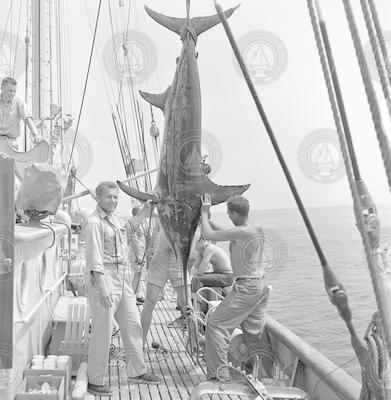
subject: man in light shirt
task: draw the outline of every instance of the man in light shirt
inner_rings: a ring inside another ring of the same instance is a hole
[[[118,186],[113,182],[101,182],[96,189],[97,208],[88,218],[85,226],[86,260],[87,272],[90,276],[89,299],[92,318],[92,326],[88,349],[88,392],[98,396],[111,396],[114,391],[104,382],[109,356],[109,352],[113,323],[113,318],[115,318],[119,326],[124,347],[127,374],[130,383],[136,383],[157,384],[161,382],[161,378],[147,371],[143,356],[142,341],[142,331],[139,312],[136,303],[136,297],[132,289],[131,274],[128,258],[128,251],[126,231],[120,219],[115,213],[118,201]]]
[[[21,122],[25,123],[29,129],[33,143],[37,142],[39,138],[37,130],[34,124],[32,115],[30,114],[24,101],[16,96],[17,86],[17,81],[11,77],[7,77],[1,80],[0,109],[0,138],[3,137],[7,138],[9,143],[13,148],[17,149],[17,140],[20,136],[21,132]]]

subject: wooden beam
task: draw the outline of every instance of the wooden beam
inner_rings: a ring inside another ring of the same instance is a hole
[[[13,354],[13,299],[14,277],[14,230],[15,216],[14,193],[14,177],[15,163],[14,159],[8,158],[2,158],[0,154],[0,322],[0,369],[8,369],[12,368]]]

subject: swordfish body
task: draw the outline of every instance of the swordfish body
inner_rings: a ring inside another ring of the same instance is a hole
[[[120,188],[129,195],[143,201],[150,199],[157,204],[160,223],[177,257],[181,258],[184,274],[184,283],[187,284],[186,273],[192,240],[199,221],[201,204],[201,197],[205,192],[210,194],[213,205],[224,202],[234,195],[242,194],[250,185],[228,186],[219,186],[212,182],[204,172],[202,168],[201,141],[201,93],[195,48],[198,35],[219,23],[218,15],[188,19],[168,17],[155,12],[149,8],[145,7],[148,14],[160,24],[180,35],[183,44],[180,56],[177,60],[176,72],[172,84],[163,94],[151,94],[140,91],[141,96],[151,104],[161,109],[164,113],[165,123],[157,180],[153,195],[143,193],[118,182]],[[225,12],[226,17],[230,17],[236,7]]]

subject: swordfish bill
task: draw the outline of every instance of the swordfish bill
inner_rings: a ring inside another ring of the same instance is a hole
[[[156,21],[180,36],[183,44],[181,53],[177,60],[176,72],[172,84],[163,94],[151,94],[140,91],[141,96],[151,104],[159,108],[163,111],[165,119],[164,131],[156,185],[153,194],[144,193],[118,182],[120,188],[129,195],[141,201],[151,200],[156,203],[160,222],[168,240],[177,257],[179,256],[183,265],[184,283],[187,284],[187,265],[193,237],[199,221],[201,204],[201,196],[206,193],[210,193],[213,206],[226,201],[232,196],[241,194],[247,190],[250,185],[222,186],[213,183],[204,172],[202,168],[201,141],[201,98],[199,78],[195,48],[198,35],[211,28],[220,22],[217,15],[189,19],[168,17],[145,7],[147,13]],[[237,7],[225,11],[226,18],[230,17]]]

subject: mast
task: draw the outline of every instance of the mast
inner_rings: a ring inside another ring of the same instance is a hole
[[[50,102],[51,84],[50,80],[51,74],[51,44],[49,39],[50,31],[50,22],[52,7],[50,6],[51,0],[33,0],[31,3],[32,25],[32,112],[34,120],[42,120],[46,117],[50,116]],[[42,136],[46,139],[49,139],[46,127],[43,125],[40,127]]]

